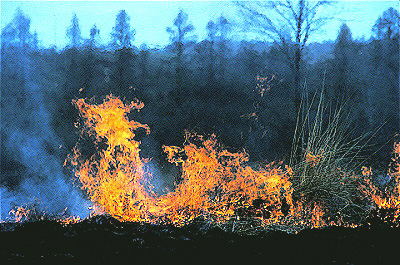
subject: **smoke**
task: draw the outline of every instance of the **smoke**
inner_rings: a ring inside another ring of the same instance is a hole
[[[161,143],[155,140],[155,139],[151,132],[149,135],[143,135],[143,137],[136,135],[136,140],[140,141],[140,156],[148,160],[145,164],[145,169],[150,175],[149,181],[152,186],[155,193],[159,195],[167,193],[175,188],[175,183],[178,179],[181,174],[179,167],[172,163],[168,162],[167,158],[164,152],[161,147]],[[134,132],[137,134],[138,130]]]
[[[8,213],[14,207],[33,203],[48,214],[58,214],[65,213],[83,218],[89,215],[90,202],[81,195],[79,188],[72,184],[72,172],[67,172],[63,167],[63,161],[59,149],[63,142],[54,132],[51,125],[52,118],[49,114],[44,101],[44,89],[36,84],[32,77],[32,66],[27,64],[23,67],[24,83],[24,88],[18,88],[24,95],[25,101],[17,101],[3,102],[2,111],[2,124],[3,142],[6,153],[13,160],[17,161],[25,167],[25,171],[21,171],[22,176],[18,176],[20,180],[18,186],[9,188],[0,187],[1,204],[0,209],[0,220],[5,220],[9,217]]]

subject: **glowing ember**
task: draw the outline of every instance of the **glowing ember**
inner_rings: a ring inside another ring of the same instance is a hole
[[[12,209],[9,213],[9,215],[13,217],[12,219],[16,222],[21,222],[28,219],[31,213],[31,211],[29,208],[21,206],[17,207],[15,208],[17,209]]]
[[[20,222],[30,221],[37,220],[35,221],[42,220],[43,220],[48,217],[45,211],[41,210],[37,207],[38,201],[34,203],[26,204],[14,207],[9,213],[9,220],[19,223]]]
[[[321,154],[315,155],[308,151],[306,154],[305,160],[309,165],[313,167],[317,165],[323,157],[324,150],[321,150]]]
[[[68,216],[68,217],[57,220],[64,225],[68,225],[77,223],[83,220],[79,217],[75,216]]]

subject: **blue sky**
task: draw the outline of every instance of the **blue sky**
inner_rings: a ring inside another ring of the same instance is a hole
[[[234,4],[228,1],[104,1],[1,1],[1,28],[10,22],[18,6],[31,18],[31,31],[37,31],[41,46],[47,46],[54,44],[59,47],[65,46],[67,42],[65,35],[73,13],[77,14],[80,22],[82,37],[88,38],[90,29],[94,23],[100,30],[100,38],[103,43],[108,43],[111,30],[114,25],[116,15],[120,9],[125,9],[131,18],[131,25],[136,31],[134,45],[139,46],[143,43],[150,45],[166,45],[169,41],[169,36],[165,30],[166,27],[171,26],[176,15],[181,7],[189,15],[189,19],[196,28],[195,34],[202,40],[206,35],[205,27],[209,20],[214,19],[223,14],[231,21],[239,21],[240,17]],[[335,39],[342,20],[346,21],[352,31],[354,39],[364,37],[368,39],[371,35],[371,28],[378,17],[389,7],[399,8],[398,1],[339,1],[337,6],[338,10],[336,15],[338,19],[327,24],[322,33],[314,35],[309,41],[321,41]],[[236,30],[232,34],[237,38],[242,38],[246,35]]]

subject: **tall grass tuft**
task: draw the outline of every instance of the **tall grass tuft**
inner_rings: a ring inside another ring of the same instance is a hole
[[[363,159],[362,152],[368,145],[371,134],[357,134],[356,128],[352,125],[353,121],[350,100],[344,101],[340,105],[332,107],[325,98],[324,83],[321,88],[314,92],[310,100],[304,92],[302,98],[301,107],[298,114],[291,152],[290,164],[294,173],[293,183],[295,192],[294,196],[310,202],[317,202],[322,204],[334,215],[339,215],[343,218],[347,215],[358,216],[363,211],[357,195],[357,182],[354,174],[361,169]]]

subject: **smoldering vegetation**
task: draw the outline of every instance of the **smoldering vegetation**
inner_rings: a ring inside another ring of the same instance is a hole
[[[223,16],[207,24],[208,37],[203,40],[193,40],[194,30],[186,13],[181,11],[167,29],[170,36],[170,44],[160,48],[137,47],[133,46],[135,21],[123,9],[117,14],[110,44],[98,43],[99,31],[95,24],[89,32],[81,32],[78,17],[74,14],[66,35],[70,43],[65,47],[40,47],[40,36],[30,31],[30,18],[19,9],[14,18],[2,31],[1,62],[1,218],[5,219],[11,209],[22,204],[37,203],[46,212],[61,213],[66,211],[71,215],[88,216],[90,203],[72,181],[73,173],[62,165],[79,138],[79,131],[74,125],[78,118],[78,112],[71,102],[78,98],[93,98],[99,102],[110,92],[130,103],[136,97],[145,103],[144,110],[134,114],[135,119],[150,126],[152,134],[138,133],[137,139],[142,141],[141,157],[150,157],[157,172],[159,186],[171,186],[179,172],[174,166],[166,162],[166,156],[161,149],[163,145],[182,145],[184,131],[188,130],[207,135],[215,133],[221,142],[234,151],[246,149],[253,164],[259,161],[290,160],[300,106],[299,102],[311,102],[313,97],[323,96],[327,106],[326,118],[341,106],[348,115],[348,131],[344,136],[353,139],[367,135],[363,150],[358,154],[366,165],[371,166],[381,175],[385,175],[390,159],[390,152],[399,130],[399,14],[392,7],[378,18],[373,29],[374,35],[368,40],[353,39],[350,28],[345,24],[340,27],[337,40],[321,43],[304,43],[299,57],[299,46],[289,33],[287,42],[238,41],[231,37],[240,25],[236,25]],[[318,106],[311,104],[307,113],[316,116]],[[87,153],[93,148],[88,140]],[[318,93],[322,86],[323,94]]]

